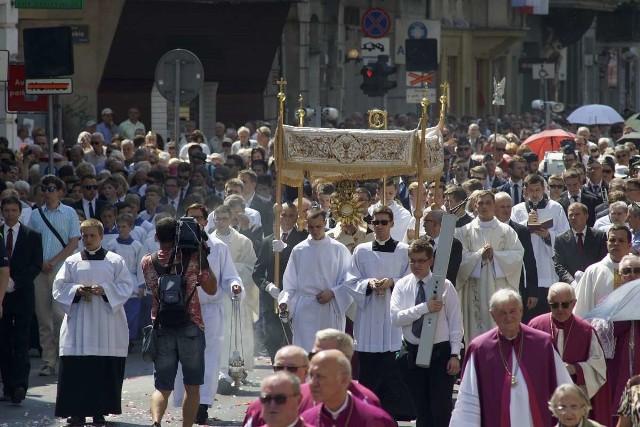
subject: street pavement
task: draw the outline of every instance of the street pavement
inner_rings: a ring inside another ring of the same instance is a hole
[[[46,377],[37,376],[41,365],[40,358],[31,358],[32,367],[30,378],[30,386],[25,400],[19,406],[6,402],[0,402],[0,427],[22,427],[66,426],[66,419],[54,417],[54,412],[57,384],[57,375]],[[133,352],[127,359],[126,370],[122,394],[122,414],[106,417],[107,421],[118,426],[148,426],[152,424],[149,409],[150,396],[153,391],[153,365],[142,360],[138,345]],[[261,379],[272,372],[270,359],[266,357],[256,357],[255,370],[248,375],[249,385],[241,387],[234,395],[226,396],[218,394],[214,405],[209,410],[208,425],[223,426],[241,426],[244,418],[244,413],[249,403],[258,397]],[[182,409],[173,407],[171,397],[171,402],[162,423],[163,426],[181,426]]]
[[[0,402],[0,427],[35,427],[62,426],[66,425],[66,419],[54,417],[54,412],[57,384],[57,375],[46,377],[38,376],[42,361],[37,357],[31,357],[30,387],[25,400],[19,406],[6,402]],[[148,426],[152,425],[149,410],[150,395],[153,391],[153,365],[142,360],[138,345],[128,357],[122,393],[122,414],[106,417],[107,422],[118,427],[139,426]],[[248,375],[248,384],[237,389],[233,395],[217,395],[213,406],[209,410],[209,419],[206,425],[221,426],[241,426],[247,406],[259,396],[260,381],[271,372],[271,362],[268,357],[258,356],[255,360],[255,370]],[[181,426],[182,409],[174,407],[172,396],[169,407],[162,423],[163,427]],[[416,424],[400,422],[399,426],[412,426]],[[88,426],[91,418],[87,418]]]

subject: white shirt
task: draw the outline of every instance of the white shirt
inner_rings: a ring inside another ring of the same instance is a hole
[[[410,274],[396,282],[391,298],[391,308],[392,324],[402,328],[403,338],[410,343],[416,345],[420,343],[420,339],[415,336],[412,331],[412,325],[414,321],[419,319],[425,314],[429,313],[426,302],[416,305],[415,302],[418,291],[418,280],[415,275]],[[445,287],[442,297],[443,303],[443,309],[438,313],[434,343],[445,342],[450,342],[452,354],[459,354],[462,347],[463,329],[462,314],[458,295],[453,285],[445,279]],[[429,287],[432,276],[430,272],[423,280],[426,286],[425,293],[427,299],[431,298]]]

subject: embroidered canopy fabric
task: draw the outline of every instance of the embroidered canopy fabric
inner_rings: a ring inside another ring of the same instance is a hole
[[[412,175],[417,172],[418,145],[420,140],[420,130],[404,131],[394,130],[330,129],[283,126],[282,144],[279,157],[278,168],[282,182],[289,185],[296,186],[302,183],[304,171],[308,172],[310,179],[321,177],[331,180],[377,178],[383,176]],[[432,178],[442,173],[444,161],[442,136],[439,127],[427,129],[423,163],[425,178]]]

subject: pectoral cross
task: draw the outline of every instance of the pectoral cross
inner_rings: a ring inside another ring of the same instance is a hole
[[[510,378],[510,383],[512,388],[516,387],[518,383],[517,382],[515,375],[511,375]]]

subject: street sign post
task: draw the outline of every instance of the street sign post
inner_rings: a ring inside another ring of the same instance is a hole
[[[362,24],[362,30],[367,37],[376,38],[380,38],[385,36],[391,28],[391,20],[387,11],[381,8],[370,8],[363,13]]]
[[[48,79],[27,79],[26,84],[25,93],[31,95],[48,95],[67,94],[71,94],[73,91],[71,78],[52,78]]]
[[[174,103],[174,141],[177,143],[180,136],[179,115],[179,107],[182,102],[189,102],[199,95],[204,82],[204,70],[201,62],[195,54],[185,49],[174,49],[164,54],[157,63],[155,73],[155,83],[161,95],[169,101]]]

